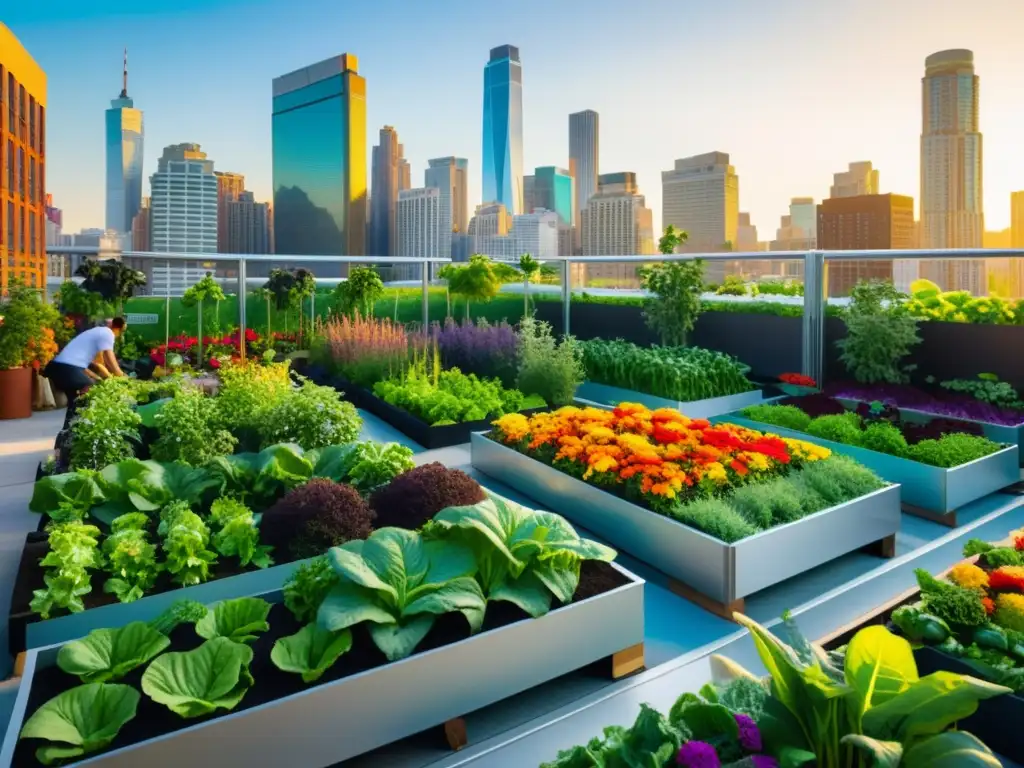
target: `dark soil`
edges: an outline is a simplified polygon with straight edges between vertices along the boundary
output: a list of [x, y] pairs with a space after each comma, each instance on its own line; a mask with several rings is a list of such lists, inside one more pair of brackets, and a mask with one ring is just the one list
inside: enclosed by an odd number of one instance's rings
[[[280, 671], [270, 661], [270, 652], [276, 639], [296, 633], [302, 627], [282, 604], [273, 605], [268, 621], [271, 629], [253, 643], [254, 657], [250, 670], [256, 682], [233, 713], [306, 690], [310, 687], [303, 683], [300, 676]], [[117, 749], [213, 719], [228, 712], [185, 720], [142, 694], [135, 718], [125, 725], [109, 749]], [[358, 625], [353, 631], [353, 645], [315, 685], [326, 684], [388, 663], [373, 643], [366, 628]], [[588, 561], [583, 564], [580, 583], [572, 602], [578, 602], [629, 583], [628, 578], [608, 564]], [[54, 666], [35, 673], [26, 712], [33, 712], [50, 699], [78, 684], [78, 680]], [[457, 613], [441, 616], [415, 653], [421, 653], [469, 638], [469, 629], [464, 617]], [[496, 602], [488, 605], [482, 633], [530, 618], [512, 603]], [[187, 651], [197, 648], [204, 641], [196, 634], [193, 625], [185, 625], [172, 632], [170, 651]], [[39, 765], [34, 756], [38, 740], [26, 740], [18, 743], [11, 765], [15, 768]], [[145, 667], [139, 667], [117, 683], [129, 684], [141, 691], [141, 678]]]

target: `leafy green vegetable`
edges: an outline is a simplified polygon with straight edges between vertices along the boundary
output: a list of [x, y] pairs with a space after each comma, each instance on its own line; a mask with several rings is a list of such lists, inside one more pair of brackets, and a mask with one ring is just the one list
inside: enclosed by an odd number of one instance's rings
[[211, 506], [210, 521], [216, 530], [213, 539], [214, 549], [221, 555], [227, 557], [237, 556], [242, 566], [253, 564], [260, 568], [265, 568], [273, 565], [273, 560], [270, 556], [271, 547], [259, 544], [259, 533], [252, 510], [236, 500], [222, 497], [214, 501]]
[[120, 602], [127, 603], [141, 598], [154, 584], [160, 568], [156, 560], [156, 548], [150, 541], [145, 529], [149, 521], [148, 517], [141, 513], [129, 513], [116, 518], [111, 525], [112, 534], [103, 541], [102, 550], [106, 558], [106, 569], [112, 576], [104, 583], [104, 591], [115, 595]]
[[304, 683], [316, 682], [336, 661], [339, 657], [350, 649], [352, 644], [351, 630], [345, 629], [333, 632], [320, 628], [315, 622], [304, 626], [298, 633], [278, 639], [271, 650], [271, 659], [275, 666], [283, 671], [301, 674]]
[[988, 622], [987, 614], [976, 592], [949, 582], [937, 579], [924, 569], [916, 569], [915, 573], [921, 592], [923, 603], [928, 612], [950, 624], [972, 627], [980, 627]]
[[41, 764], [50, 765], [101, 750], [110, 744], [124, 725], [135, 717], [140, 694], [128, 685], [93, 683], [72, 688], [49, 700], [33, 713], [22, 727], [20, 738], [40, 739], [49, 742], [36, 750], [36, 756]]
[[179, 462], [194, 466], [200, 466], [214, 456], [231, 454], [234, 450], [238, 440], [228, 431], [218, 427], [219, 412], [216, 399], [208, 396], [199, 388], [187, 387], [180, 390], [154, 414], [153, 419], [159, 432], [159, 437], [151, 448], [152, 457], [160, 461]]
[[434, 517], [433, 525], [438, 530], [459, 529], [476, 555], [483, 592], [491, 600], [511, 601], [535, 618], [550, 610], [552, 593], [561, 603], [570, 603], [578, 585], [581, 561], [585, 559], [609, 562], [617, 555], [611, 548], [580, 537], [565, 519], [553, 513], [532, 510], [491, 494], [487, 500], [474, 505], [444, 509]]
[[183, 464], [130, 459], [104, 467], [100, 473], [102, 486], [108, 502], [92, 510], [92, 514], [102, 521], [108, 523], [122, 514], [134, 511], [149, 513], [154, 512], [174, 501], [181, 501], [191, 506], [197, 504], [205, 492], [217, 485], [217, 478], [209, 470], [195, 469]]
[[101, 567], [102, 557], [98, 545], [99, 529], [94, 526], [78, 522], [52, 524], [48, 536], [49, 550], [39, 564], [48, 570], [43, 577], [47, 589], [34, 591], [29, 608], [46, 620], [55, 608], [67, 609], [71, 612], [82, 612], [85, 608], [82, 597], [92, 589], [89, 570]]
[[348, 483], [362, 493], [367, 494], [390, 481], [394, 477], [414, 467], [411, 449], [396, 443], [381, 444], [371, 441], [363, 441], [347, 445], [333, 446], [322, 449], [318, 454], [313, 476], [328, 478], [335, 481]]
[[363, 422], [354, 405], [341, 399], [340, 395], [333, 387], [319, 386], [308, 380], [303, 380], [302, 385], [261, 414], [259, 430], [264, 448], [279, 443], [294, 443], [307, 450], [352, 442], [358, 438]]
[[152, 662], [142, 676], [141, 684], [143, 692], [156, 702], [164, 705], [183, 718], [191, 718], [209, 714], [219, 709], [231, 710], [238, 704], [254, 683], [249, 667], [253, 657], [253, 650], [246, 645], [235, 642], [225, 637], [214, 637], [193, 651], [164, 654]]
[[119, 679], [132, 670], [148, 662], [168, 647], [170, 643], [169, 638], [140, 620], [118, 628], [93, 630], [85, 638], [68, 642], [60, 648], [57, 657], [57, 665], [66, 673], [79, 676], [83, 683], [101, 683], [113, 679]]
[[327, 556], [321, 556], [300, 564], [283, 585], [283, 596], [284, 604], [297, 620], [304, 623], [315, 621], [320, 606], [332, 587], [338, 583], [339, 578], [335, 573]]
[[328, 556], [339, 579], [318, 609], [318, 624], [328, 631], [339, 631], [368, 621], [370, 634], [377, 647], [392, 661], [409, 656], [433, 626], [436, 616], [458, 611], [466, 617], [473, 632], [478, 631], [484, 621], [485, 599], [475, 578], [476, 563], [471, 549], [449, 541], [426, 540], [417, 532], [394, 528], [376, 530], [368, 539], [352, 541], [330, 550]]
[[253, 597], [244, 597], [221, 602], [208, 609], [207, 613], [196, 625], [196, 633], [207, 640], [219, 637], [224, 637], [238, 643], [252, 643], [260, 633], [269, 630], [267, 619], [271, 606], [266, 600]]
[[184, 586], [196, 585], [209, 579], [209, 566], [216, 561], [216, 553], [207, 549], [211, 533], [205, 523], [182, 502], [169, 505], [161, 513], [162, 520], [158, 532], [164, 537], [162, 545], [165, 555], [165, 568], [172, 576], [173, 581]]
[[93, 472], [85, 470], [57, 475], [50, 475], [42, 478], [35, 483], [29, 506], [31, 511], [48, 515], [53, 521], [60, 522], [79, 521], [88, 513], [90, 509], [106, 500]]
[[952, 632], [948, 624], [942, 619], [924, 612], [919, 605], [908, 605], [897, 608], [891, 615], [891, 621], [905, 638], [913, 643], [925, 643], [931, 645], [941, 643], [951, 636]]

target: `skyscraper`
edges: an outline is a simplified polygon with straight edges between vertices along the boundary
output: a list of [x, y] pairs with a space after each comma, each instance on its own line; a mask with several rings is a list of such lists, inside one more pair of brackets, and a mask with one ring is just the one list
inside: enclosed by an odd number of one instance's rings
[[847, 171], [833, 174], [833, 184], [830, 189], [830, 198], [839, 198], [879, 194], [879, 171], [874, 169], [870, 161], [849, 162]]
[[[979, 79], [974, 70], [973, 53], [968, 50], [946, 50], [927, 56], [922, 84], [921, 183], [921, 218], [920, 239], [922, 248], [981, 248], [984, 230], [982, 171], [982, 136], [979, 129]], [[983, 293], [987, 291], [984, 262], [938, 260], [921, 264], [921, 276], [930, 278], [946, 289], [960, 289]]]
[[[353, 54], [342, 54], [274, 79], [272, 120], [275, 253], [301, 255], [363, 255], [365, 251], [367, 187], [366, 80], [358, 74], [358, 60]], [[318, 276], [344, 276], [348, 271], [342, 264], [327, 259], [311, 268]]]
[[370, 255], [397, 256], [396, 206], [399, 192], [410, 187], [409, 166], [403, 156], [403, 148], [393, 127], [385, 126], [379, 130], [379, 143], [372, 148], [371, 170], [372, 184], [370, 224], [371, 240], [369, 244]]
[[428, 166], [424, 175], [424, 187], [439, 189], [439, 200], [438, 253], [445, 257], [451, 255], [452, 232], [465, 233], [467, 224], [467, 173], [468, 163], [464, 158], [446, 157], [428, 160]]
[[272, 213], [269, 203], [256, 202], [253, 193], [244, 189], [225, 204], [225, 228], [226, 232], [225, 249], [219, 251], [229, 253], [256, 254], [272, 254]]
[[482, 195], [484, 203], [499, 202], [513, 215], [524, 211], [523, 182], [523, 161], [522, 70], [518, 47], [504, 45], [490, 50], [490, 58], [484, 70]]
[[111, 108], [106, 111], [106, 229], [115, 231], [121, 235], [131, 235], [133, 218], [141, 206], [143, 179], [143, 149], [144, 135], [142, 111], [134, 108], [134, 104], [127, 91], [128, 72], [127, 65], [127, 49], [124, 55], [122, 90], [118, 97], [111, 101]]
[[[212, 162], [197, 144], [185, 143], [166, 147], [158, 163], [158, 171], [151, 176], [151, 220], [150, 229], [151, 247], [154, 252], [209, 254], [217, 254], [217, 225], [218, 182]], [[155, 295], [180, 295], [214, 266], [213, 262], [153, 260], [151, 266], [149, 286]]]
[[529, 253], [538, 261], [551, 260], [559, 255], [559, 216], [555, 212], [538, 207], [531, 212], [514, 216], [511, 234], [513, 240], [511, 260], [516, 261], [522, 254]]
[[[620, 172], [599, 175], [597, 190], [589, 199], [581, 214], [581, 244], [583, 256], [645, 255], [654, 253], [652, 213], [638, 187], [635, 172]], [[623, 263], [579, 265], [573, 280], [583, 285], [595, 279], [613, 280], [619, 286], [636, 285], [637, 266]]]
[[[405, 257], [436, 258], [439, 254], [441, 216], [440, 211], [441, 190], [433, 187], [401, 190], [398, 195], [396, 214], [397, 224], [396, 255]], [[415, 279], [421, 276], [421, 267], [413, 265], [401, 265], [395, 269], [397, 279]], [[448, 241], [450, 249], [450, 232]]]
[[558, 216], [558, 255], [573, 255], [573, 224], [576, 215], [575, 192], [574, 180], [568, 170], [551, 166], [535, 168], [532, 198], [534, 210], [539, 208], [555, 212]]
[[[229, 249], [228, 218], [228, 203], [234, 200], [238, 200], [245, 189], [245, 178], [243, 174], [216, 171], [215, 174], [217, 178], [218, 188], [217, 192], [218, 202], [217, 206], [218, 216], [217, 251], [223, 253], [238, 253], [243, 251], [234, 251]], [[266, 251], [253, 251], [250, 253], [261, 253]]]
[[46, 271], [45, 232], [45, 123], [47, 92], [46, 74], [7, 27], [0, 23], [0, 154], [4, 159], [0, 160], [0, 255], [0, 292], [15, 278], [33, 287], [44, 286]]
[[143, 197], [142, 204], [135, 216], [132, 223], [132, 250], [139, 251], [152, 251], [151, 228], [152, 223], [151, 210], [151, 197]]
[[599, 171], [599, 114], [592, 110], [569, 114], [569, 173], [574, 178], [575, 209], [572, 223], [579, 231], [581, 219], [580, 212], [585, 209], [591, 196], [597, 192]]

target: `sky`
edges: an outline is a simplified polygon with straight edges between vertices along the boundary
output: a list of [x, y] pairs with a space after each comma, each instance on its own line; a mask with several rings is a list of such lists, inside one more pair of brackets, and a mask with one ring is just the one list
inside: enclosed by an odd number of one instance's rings
[[483, 70], [490, 48], [507, 43], [519, 46], [523, 64], [524, 174], [544, 165], [568, 166], [568, 113], [591, 108], [600, 113], [600, 172], [634, 171], [658, 227], [661, 219], [661, 171], [673, 168], [674, 159], [716, 150], [728, 152], [740, 178], [740, 209], [749, 212], [762, 240], [771, 239], [791, 196], [827, 197], [833, 174], [852, 161], [871, 160], [880, 171], [881, 191], [918, 196], [921, 83], [926, 55], [947, 48], [971, 48], [980, 80], [986, 229], [1009, 227], [1009, 193], [1024, 186], [1024, 0], [630, 0], [520, 0], [503, 4], [458, 0], [53, 0], [5, 3], [0, 16], [48, 73], [47, 190], [64, 213], [64, 232], [104, 225], [104, 111], [121, 90], [122, 49], [129, 50], [129, 93], [144, 112], [146, 185], [164, 145], [198, 142], [219, 170], [243, 173], [257, 199], [271, 199], [271, 81], [275, 77], [342, 52], [354, 53], [367, 80], [368, 132], [372, 146], [381, 125], [395, 126], [412, 168], [413, 186], [421, 186], [428, 158], [455, 155], [470, 159], [470, 204], [480, 201]]

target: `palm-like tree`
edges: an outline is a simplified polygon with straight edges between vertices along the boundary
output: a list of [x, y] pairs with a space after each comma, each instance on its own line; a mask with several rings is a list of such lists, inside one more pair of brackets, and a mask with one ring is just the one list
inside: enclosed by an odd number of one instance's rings
[[540, 270], [540, 263], [535, 260], [530, 253], [526, 253], [521, 256], [519, 260], [519, 268], [524, 277], [524, 317], [529, 313], [529, 284], [534, 277]]

